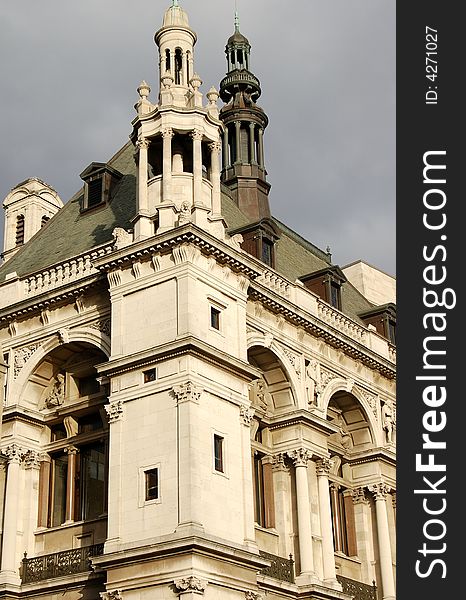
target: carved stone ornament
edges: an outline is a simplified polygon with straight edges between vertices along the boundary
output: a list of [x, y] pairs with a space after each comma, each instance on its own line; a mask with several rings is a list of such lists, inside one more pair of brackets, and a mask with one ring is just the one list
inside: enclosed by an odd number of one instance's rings
[[245, 594], [245, 600], [261, 600], [264, 598], [263, 597], [260, 593], [253, 591], [246, 591]]
[[133, 239], [132, 235], [124, 229], [120, 227], [113, 228], [112, 234], [114, 241], [114, 246], [117, 250], [128, 246], [132, 243]]
[[295, 467], [305, 466], [306, 468], [308, 461], [312, 458], [312, 454], [309, 450], [302, 448], [286, 452], [291, 459]]
[[378, 483], [374, 484], [368, 486], [368, 490], [373, 494], [376, 501], [381, 501], [381, 500], [385, 501], [387, 495], [391, 490], [391, 488], [383, 482]]
[[323, 367], [321, 367], [321, 386], [323, 391], [329, 383], [334, 379], [339, 377], [340, 376], [335, 373], [331, 371], [330, 371]]
[[363, 399], [371, 409], [371, 410], [376, 418], [378, 417], [378, 400], [377, 395], [371, 393], [357, 385], [356, 384], [355, 388]]
[[382, 426], [385, 432], [386, 436], [386, 444], [393, 444], [393, 430], [394, 432], [396, 422], [395, 417], [395, 412], [393, 406], [388, 402], [384, 402], [382, 406], [381, 414], [382, 418]]
[[180, 206], [179, 210], [178, 225], [182, 225], [191, 221], [192, 217], [191, 210], [191, 206], [190, 202], [186, 201], [183, 201]]
[[15, 379], [19, 376], [21, 370], [27, 361], [32, 355], [40, 346], [37, 342], [36, 344], [32, 344], [26, 347], [21, 348], [15, 351], [14, 360], [13, 375]]
[[250, 426], [255, 413], [254, 409], [241, 404], [240, 409], [240, 418], [244, 425], [249, 426]]
[[66, 328], [62, 328], [57, 331], [57, 335], [59, 339], [60, 343], [61, 343], [65, 344], [69, 342], [69, 330]]
[[45, 400], [45, 404], [47, 408], [54, 408], [60, 406], [64, 403], [65, 397], [65, 377], [62, 373], [58, 373], [56, 377], [51, 390], [47, 396]]
[[283, 352], [288, 359], [294, 369], [299, 379], [301, 376], [301, 357], [297, 354], [290, 350], [290, 349], [284, 347], [282, 348]]
[[26, 469], [40, 468], [41, 457], [40, 453], [32, 450], [29, 450], [24, 453], [23, 458], [24, 465]]
[[352, 497], [354, 505], [359, 504], [368, 504], [369, 501], [366, 497], [365, 490], [362, 486], [353, 490], [352, 491]]
[[221, 142], [213, 142], [209, 144], [209, 148], [211, 151], [212, 152], [218, 154], [220, 153], [222, 149], [222, 146]]
[[93, 328], [110, 337], [111, 331], [111, 318], [106, 318], [108, 319], [104, 319], [96, 321], [90, 324], [90, 328]]
[[148, 139], [141, 135], [139, 135], [137, 140], [136, 145], [140, 150], [145, 149], [147, 150], [149, 148], [150, 142]]
[[332, 461], [328, 458], [322, 458], [316, 461], [316, 471], [318, 476], [328, 476], [331, 470], [332, 465]]
[[202, 141], [203, 137], [203, 133], [202, 130], [196, 129], [194, 129], [190, 134], [190, 135], [194, 141]]
[[15, 443], [13, 443], [2, 450], [2, 454], [7, 458], [8, 462], [20, 464], [22, 460], [25, 453], [24, 449]]
[[251, 401], [252, 405], [262, 411], [266, 412], [269, 406], [272, 407], [272, 399], [271, 395], [268, 391], [266, 382], [263, 378], [259, 378], [251, 383], [250, 390]]
[[243, 244], [244, 239], [242, 235], [240, 234], [236, 234], [230, 237], [229, 237], [227, 241], [231, 246], [237, 250], [242, 250], [241, 245], [242, 242]]
[[177, 592], [195, 592], [201, 594], [203, 594], [207, 586], [207, 581], [198, 578], [194, 576], [188, 576], [174, 581], [174, 586]]
[[190, 381], [180, 385], [174, 386], [172, 390], [175, 397], [178, 403], [189, 401], [192, 401], [198, 403], [203, 390], [195, 385]]
[[165, 140], [165, 138], [172, 138], [174, 134], [172, 128], [168, 127], [162, 130], [162, 136]]
[[277, 454], [272, 456], [272, 470], [275, 471], [287, 471], [288, 469], [285, 463], [286, 455], [285, 453], [279, 453]]
[[104, 407], [109, 419], [109, 423], [113, 423], [117, 421], [122, 417], [123, 413], [123, 404], [121, 400], [117, 400], [119, 401], [114, 402], [104, 405]]
[[119, 590], [115, 590], [113, 591], [106, 592], [102, 592], [101, 591], [100, 596], [102, 600], [123, 600], [123, 598], [122, 594]]

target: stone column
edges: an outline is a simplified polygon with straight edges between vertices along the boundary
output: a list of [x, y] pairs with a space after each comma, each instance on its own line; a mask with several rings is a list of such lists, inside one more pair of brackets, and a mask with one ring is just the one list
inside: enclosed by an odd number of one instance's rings
[[188, 78], [188, 62], [187, 51], [182, 51], [182, 75], [181, 84], [187, 87], [189, 83]]
[[251, 455], [251, 425], [254, 413], [254, 409], [244, 405], [240, 407], [241, 439], [242, 462], [243, 474], [242, 478], [244, 523], [244, 534], [245, 544], [249, 546], [257, 547], [255, 537], [254, 499], [253, 478]]
[[375, 579], [373, 541], [371, 533], [370, 514], [370, 510], [369, 501], [366, 497], [364, 487], [360, 487], [353, 490], [352, 496], [355, 520], [357, 551], [358, 556], [361, 560], [361, 565], [363, 580], [368, 581], [372, 581]]
[[162, 199], [166, 203], [171, 200], [172, 186], [172, 144], [173, 132], [172, 128], [166, 128], [162, 131], [163, 143], [163, 176]]
[[250, 158], [250, 163], [253, 164], [257, 164], [257, 161], [255, 155], [255, 123], [251, 122], [249, 124], [249, 136]]
[[221, 215], [221, 193], [220, 178], [219, 157], [221, 150], [221, 142], [214, 142], [208, 145], [211, 152], [211, 172], [212, 194], [212, 205], [211, 209], [213, 215]]
[[236, 157], [235, 164], [240, 164], [242, 163], [241, 148], [241, 122], [239, 121], [235, 121], [235, 137]]
[[19, 582], [19, 577], [17, 559], [17, 549], [16, 547], [17, 539], [18, 512], [20, 489], [20, 465], [22, 460], [23, 450], [16, 444], [12, 444], [5, 449], [3, 453], [7, 458], [8, 463], [5, 494], [3, 528], [1, 571], [13, 584]]
[[229, 139], [229, 134], [228, 127], [229, 126], [225, 125], [223, 136], [223, 168], [227, 169], [230, 165]]
[[63, 449], [68, 456], [67, 477], [66, 502], [65, 523], [72, 523], [75, 519], [75, 508], [76, 486], [76, 474], [77, 456], [79, 449], [71, 445]]
[[193, 140], [193, 204], [203, 204], [202, 199], [202, 141], [203, 135], [202, 131], [196, 129], [191, 132], [191, 136]]
[[311, 453], [305, 449], [301, 448], [287, 453], [292, 460], [295, 468], [296, 482], [296, 495], [298, 524], [299, 546], [300, 553], [301, 575], [310, 575], [314, 574], [313, 542], [312, 539], [311, 516], [307, 464], [311, 457]]
[[149, 237], [153, 234], [152, 225], [149, 214], [148, 193], [148, 150], [150, 143], [144, 136], [140, 135], [136, 144], [139, 150], [138, 163], [138, 205], [137, 214], [138, 220], [135, 226], [135, 239], [137, 240]]
[[264, 169], [264, 152], [263, 135], [264, 131], [263, 128], [259, 128], [258, 131], [258, 155], [259, 153], [258, 160], [259, 166]]
[[323, 573], [324, 581], [333, 583], [337, 583], [336, 576], [332, 528], [331, 508], [330, 504], [329, 485], [328, 476], [330, 471], [331, 463], [328, 458], [317, 460], [316, 465], [318, 484], [320, 517], [322, 542], [323, 564]]
[[391, 556], [391, 550], [386, 502], [386, 498], [391, 489], [387, 485], [382, 482], [368, 486], [369, 491], [373, 494], [375, 502], [380, 565], [382, 581], [382, 594], [383, 600], [395, 600], [395, 589], [393, 573], [393, 568]]
[[274, 494], [276, 510], [276, 529], [284, 534], [279, 536], [279, 556], [287, 556], [292, 553], [290, 548], [286, 544], [291, 530], [290, 523], [287, 519], [291, 514], [289, 502], [289, 481], [288, 468], [285, 463], [286, 454], [280, 453], [272, 457], [272, 468], [274, 484]]
[[25, 454], [23, 459], [25, 470], [25, 500], [24, 512], [25, 518], [23, 530], [23, 547], [28, 553], [34, 550], [34, 531], [37, 525], [37, 520], [39, 500], [38, 491], [39, 493], [39, 475], [41, 464], [41, 459], [39, 453], [30, 449]]
[[45, 453], [40, 456], [39, 490], [38, 493], [38, 519], [37, 523], [38, 527], [46, 528], [48, 525], [48, 504], [49, 488], [51, 469], [51, 457]]
[[178, 441], [178, 485], [179, 495], [177, 531], [181, 529], [193, 528], [203, 531], [202, 516], [203, 497], [201, 480], [197, 475], [198, 465], [202, 463], [200, 455], [201, 441], [198, 436], [200, 429], [198, 421], [199, 401], [203, 390], [195, 385], [190, 380], [183, 384], [174, 386], [172, 392], [177, 404], [177, 419], [178, 427], [177, 433]]
[[121, 524], [122, 512], [121, 508], [122, 486], [122, 443], [124, 406], [121, 400], [116, 400], [104, 405], [108, 417], [109, 427], [109, 450], [108, 454], [109, 458], [108, 473], [108, 526], [107, 539], [105, 543], [105, 552], [110, 552], [114, 549], [117, 550], [121, 534]]

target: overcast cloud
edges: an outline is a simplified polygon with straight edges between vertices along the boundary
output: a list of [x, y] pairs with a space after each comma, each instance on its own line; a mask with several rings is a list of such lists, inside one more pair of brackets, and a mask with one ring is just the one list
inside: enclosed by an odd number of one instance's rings
[[[271, 119], [265, 135], [266, 164], [272, 189], [270, 197], [273, 214], [322, 249], [330, 245], [334, 262], [341, 266], [361, 258], [393, 275], [395, 266], [395, 0], [237, 0], [242, 31], [252, 44], [252, 70], [262, 83], [262, 96], [259, 102]], [[152, 87], [151, 99], [155, 101], [158, 91], [157, 50], [152, 38], [172, 0], [2, 0], [0, 8], [0, 199], [4, 198], [13, 186], [29, 177], [39, 177], [54, 188], [65, 203], [81, 186], [80, 173], [91, 161], [107, 161], [129, 138], [139, 82], [144, 78]], [[218, 86], [226, 70], [224, 47], [233, 30], [234, 0], [179, 0], [190, 16], [190, 25], [198, 34], [194, 66], [204, 82], [201, 91], [207, 92], [212, 85]]]

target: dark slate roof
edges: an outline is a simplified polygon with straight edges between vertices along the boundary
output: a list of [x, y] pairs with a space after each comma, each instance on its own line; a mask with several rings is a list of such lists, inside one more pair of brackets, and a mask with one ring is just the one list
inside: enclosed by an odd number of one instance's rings
[[[115, 227], [132, 228], [131, 219], [135, 216], [136, 204], [136, 168], [134, 160], [134, 146], [129, 142], [108, 161], [108, 165], [124, 175], [117, 185], [108, 204], [82, 213], [80, 210], [84, 192], [83, 188], [74, 195], [57, 214], [6, 263], [0, 267], [0, 283], [4, 281], [6, 275], [14, 271], [21, 277], [83, 253], [112, 240], [112, 232]], [[276, 253], [276, 270], [293, 282], [301, 276], [324, 268], [331, 264], [327, 254], [300, 236], [277, 219], [273, 219], [281, 234]], [[357, 316], [360, 312], [370, 309], [373, 305], [358, 292], [351, 283], [347, 282], [342, 286], [342, 299], [343, 313], [362, 323]], [[222, 185], [222, 213], [230, 230], [249, 224], [249, 220], [234, 202], [227, 187]]]

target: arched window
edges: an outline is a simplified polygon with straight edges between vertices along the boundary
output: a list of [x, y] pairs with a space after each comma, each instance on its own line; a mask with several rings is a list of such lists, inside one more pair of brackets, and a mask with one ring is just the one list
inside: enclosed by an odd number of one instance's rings
[[182, 70], [182, 52], [180, 48], [176, 48], [175, 53], [175, 75], [174, 73], [175, 84], [179, 85], [181, 84]]
[[25, 228], [25, 218], [23, 214], [17, 216], [16, 225], [16, 246], [19, 246], [24, 244]]
[[170, 49], [166, 49], [165, 54], [165, 70], [168, 71], [171, 69], [170, 53]]
[[41, 219], [41, 229], [50, 219], [50, 217], [46, 215], [43, 215]]

